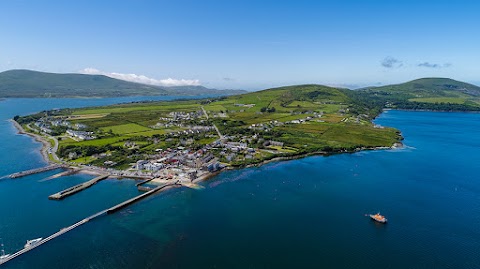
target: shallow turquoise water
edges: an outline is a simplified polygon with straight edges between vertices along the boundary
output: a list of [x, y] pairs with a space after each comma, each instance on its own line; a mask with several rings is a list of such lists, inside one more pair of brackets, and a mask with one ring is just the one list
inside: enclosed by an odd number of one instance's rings
[[[396, 127], [402, 131], [407, 147], [399, 150], [372, 151], [323, 157], [312, 157], [293, 161], [274, 163], [260, 167], [226, 172], [204, 184], [205, 190], [176, 189], [147, 199], [115, 214], [97, 219], [38, 248], [7, 264], [4, 268], [369, 268], [373, 266], [381, 268], [478, 268], [480, 263], [480, 182], [478, 177], [480, 158], [480, 114], [388, 111], [376, 119], [380, 125]], [[87, 180], [89, 176], [77, 176], [43, 183], [33, 176], [13, 181], [0, 181], [0, 199], [3, 212], [7, 212], [8, 218], [1, 217], [0, 231], [7, 247], [18, 248], [25, 240], [54, 231], [99, 209], [135, 194], [131, 181], [106, 181], [62, 202], [45, 200], [45, 195], [66, 182]], [[386, 215], [389, 220], [388, 225], [378, 225], [363, 215], [378, 211]], [[28, 138], [10, 135], [6, 136], [17, 146], [30, 143]], [[4, 154], [1, 159], [13, 163], [25, 160], [14, 154]], [[39, 156], [34, 152], [27, 156]], [[36, 145], [27, 149], [33, 151]]]

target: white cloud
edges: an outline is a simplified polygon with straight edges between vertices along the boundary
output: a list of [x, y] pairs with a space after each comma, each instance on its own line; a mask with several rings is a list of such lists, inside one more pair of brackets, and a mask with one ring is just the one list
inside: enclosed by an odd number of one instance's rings
[[85, 74], [105, 75], [106, 76], [122, 80], [151, 85], [160, 86], [196, 86], [200, 85], [200, 81], [196, 79], [192, 80], [184, 79], [171, 79], [173, 78], [161, 79], [159, 80], [142, 75], [132, 74], [126, 74], [111, 72], [104, 72], [94, 68], [86, 68], [78, 72]]

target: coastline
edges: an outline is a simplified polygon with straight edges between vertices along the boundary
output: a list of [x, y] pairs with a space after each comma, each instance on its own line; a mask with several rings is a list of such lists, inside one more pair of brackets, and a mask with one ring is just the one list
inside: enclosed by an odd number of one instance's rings
[[389, 147], [380, 147], [362, 148], [358, 148], [354, 150], [334, 152], [317, 151], [313, 152], [296, 155], [290, 156], [277, 157], [267, 160], [255, 164], [251, 164], [243, 166], [228, 167], [227, 170], [242, 169], [242, 168], [259, 167], [265, 165], [269, 163], [285, 161], [294, 160], [300, 159], [313, 156], [327, 156], [339, 154], [350, 154], [362, 151], [380, 150], [384, 150], [395, 149], [404, 147], [403, 143], [400, 141], [393, 143], [393, 145]]
[[27, 135], [31, 137], [36, 141], [41, 143], [42, 145], [40, 152], [42, 156], [44, 161], [48, 164], [54, 164], [54, 162], [53, 162], [49, 159], [47, 151], [51, 146], [50, 142], [43, 137], [37, 134], [26, 132], [22, 126], [19, 123], [12, 119], [7, 120], [12, 123], [17, 130], [17, 134]]
[[[354, 150], [334, 152], [316, 151], [297, 155], [287, 156], [283, 156], [275, 157], [271, 159], [262, 161], [258, 163], [254, 164], [243, 165], [235, 166], [229, 166], [225, 169], [204, 175], [193, 180], [192, 182], [196, 183], [208, 180], [222, 173], [223, 171], [239, 169], [255, 167], [260, 167], [269, 163], [293, 160], [300, 159], [312, 156], [327, 156], [336, 154], [349, 153], [353, 153], [365, 150], [377, 150], [392, 149], [396, 148], [403, 147], [401, 140], [396, 142], [390, 147], [382, 147], [362, 148], [358, 148]], [[25, 131], [25, 130], [19, 123], [12, 119], [8, 119], [14, 125], [18, 132], [16, 133], [27, 135], [31, 137], [36, 141], [41, 143], [42, 145], [40, 152], [43, 158], [47, 164], [55, 164], [55, 162], [51, 161], [48, 156], [48, 148], [52, 147], [49, 141], [43, 136]], [[87, 169], [80, 169], [80, 172], [88, 174], [97, 175], [98, 173], [91, 171]]]

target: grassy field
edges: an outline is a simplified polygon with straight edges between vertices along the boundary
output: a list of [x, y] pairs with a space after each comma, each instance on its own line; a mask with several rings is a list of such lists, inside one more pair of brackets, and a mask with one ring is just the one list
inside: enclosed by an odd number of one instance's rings
[[105, 113], [101, 114], [94, 114], [76, 115], [72, 115], [67, 118], [69, 120], [74, 120], [91, 119], [95, 119], [104, 117], [108, 115], [108, 113]]
[[81, 141], [78, 142], [74, 140], [63, 140], [59, 142], [60, 146], [72, 145], [81, 146], [97, 146], [110, 145], [122, 140], [126, 138], [124, 137], [111, 137], [107, 138], [103, 138], [91, 140]]
[[312, 124], [298, 124], [278, 128], [285, 132], [278, 140], [286, 142], [291, 146], [299, 149], [308, 147], [323, 148], [321, 147], [342, 148], [375, 147], [382, 145], [391, 145], [397, 141], [397, 130], [390, 128], [378, 129], [367, 126], [355, 124], [349, 124], [316, 123]]
[[143, 132], [152, 130], [151, 128], [147, 128], [137, 124], [131, 123], [127, 123], [129, 124], [115, 125], [101, 128], [102, 130], [106, 132], [108, 131], [112, 131], [113, 133], [122, 135], [123, 134], [127, 134]]
[[199, 106], [196, 100], [181, 100], [183, 101], [165, 102], [139, 103], [135, 103], [123, 104], [101, 107], [97, 107], [82, 109], [77, 109], [72, 111], [70, 115], [98, 115], [116, 113], [125, 113], [139, 111], [145, 112], [150, 111], [162, 112], [167, 113], [172, 111], [176, 111], [180, 106], [183, 111], [194, 111], [199, 108]]

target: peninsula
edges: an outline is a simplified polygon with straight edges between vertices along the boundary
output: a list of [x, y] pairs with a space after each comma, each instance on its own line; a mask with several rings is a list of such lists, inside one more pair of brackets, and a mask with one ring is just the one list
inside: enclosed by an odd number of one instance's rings
[[402, 138], [398, 130], [375, 125], [371, 122], [384, 108], [474, 111], [480, 110], [480, 88], [470, 84], [442, 78], [427, 78], [396, 85], [361, 89], [355, 91], [318, 85], [302, 85], [283, 87], [237, 95], [206, 99], [159, 102], [139, 102], [99, 107], [45, 111], [36, 114], [14, 118], [17, 128], [44, 143], [43, 155], [50, 162], [96, 170], [99, 175], [106, 171], [115, 176], [142, 178], [183, 179], [187, 181], [206, 176], [227, 167], [240, 167], [259, 164], [273, 160], [296, 158], [316, 154], [328, 154], [397, 146]]
[[14, 118], [18, 128], [43, 141], [45, 146], [44, 155], [52, 162], [95, 170], [100, 174], [107, 172], [112, 175], [125, 177], [193, 180], [216, 172], [224, 168], [257, 165], [273, 160], [287, 159], [316, 154], [329, 154], [398, 146], [402, 138], [399, 130], [373, 125], [372, 120], [385, 108], [409, 108], [439, 110], [480, 110], [479, 87], [447, 79], [421, 79], [403, 84], [374, 88], [368, 88], [355, 91], [318, 85], [301, 85], [276, 88], [239, 95], [206, 99], [156, 102], [140, 102], [99, 107], [45, 111], [32, 115]]
[[371, 120], [381, 112], [381, 108], [364, 103], [356, 97], [357, 93], [350, 90], [316, 85], [302, 85], [271, 89], [239, 95], [209, 99], [134, 103], [100, 107], [46, 111], [22, 117], [16, 116], [14, 120], [26, 131], [53, 143], [46, 151], [50, 161], [76, 166], [94, 167], [101, 172], [108, 171], [111, 175], [137, 177], [151, 177], [167, 179], [180, 177], [193, 179], [213, 173], [227, 167], [238, 167], [260, 164], [273, 159], [292, 158], [313, 154], [328, 154], [391, 146], [400, 141], [401, 137], [398, 130], [374, 125]]

